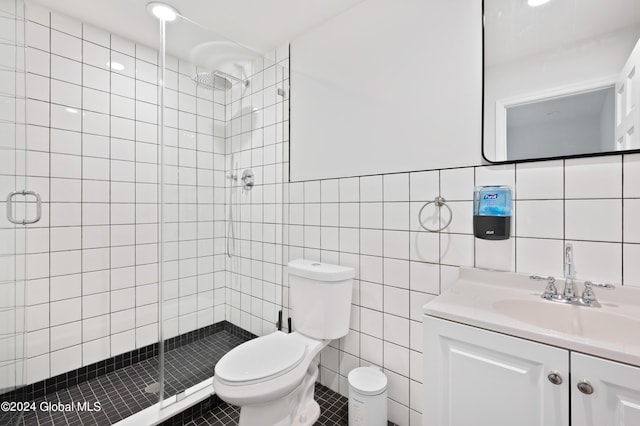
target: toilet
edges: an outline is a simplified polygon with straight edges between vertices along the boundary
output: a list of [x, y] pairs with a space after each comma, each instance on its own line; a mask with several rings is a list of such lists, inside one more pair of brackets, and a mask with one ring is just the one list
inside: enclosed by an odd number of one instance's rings
[[332, 341], [348, 334], [354, 272], [352, 268], [300, 259], [288, 263], [290, 305], [293, 333], [279, 331], [245, 342], [226, 353], [216, 365], [213, 381], [214, 389], [219, 398], [230, 404], [240, 406], [239, 426], [263, 426], [267, 425], [290, 426], [312, 425], [320, 416], [320, 407], [314, 399], [314, 388], [318, 373], [319, 353]]

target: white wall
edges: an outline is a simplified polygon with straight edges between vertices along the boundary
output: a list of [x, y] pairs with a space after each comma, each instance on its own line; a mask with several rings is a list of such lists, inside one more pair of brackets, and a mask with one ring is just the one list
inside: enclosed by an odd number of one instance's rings
[[478, 164], [480, 160], [480, 117], [474, 114], [481, 102], [481, 14], [480, 2], [405, 0], [401, 2], [386, 0], [370, 0], [361, 3], [344, 13], [300, 36], [292, 42], [292, 110], [291, 181], [418, 170]]

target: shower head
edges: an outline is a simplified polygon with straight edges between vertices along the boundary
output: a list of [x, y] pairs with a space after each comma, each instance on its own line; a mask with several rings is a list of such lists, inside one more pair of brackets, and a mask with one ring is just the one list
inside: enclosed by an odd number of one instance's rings
[[225, 91], [230, 89], [234, 83], [240, 83], [245, 87], [249, 87], [249, 80], [239, 78], [218, 70], [211, 72], [199, 73], [194, 76], [193, 79], [198, 85], [208, 89]]

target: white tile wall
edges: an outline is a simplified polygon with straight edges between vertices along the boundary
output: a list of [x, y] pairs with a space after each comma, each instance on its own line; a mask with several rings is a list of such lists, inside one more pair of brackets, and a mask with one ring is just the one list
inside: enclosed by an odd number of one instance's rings
[[[42, 287], [41, 297], [30, 297], [27, 344], [29, 382], [41, 380], [157, 341], [158, 290], [157, 285], [157, 200], [157, 115], [157, 52], [69, 18], [32, 6], [28, 12], [27, 76], [29, 80], [28, 107], [28, 178], [43, 196], [43, 220], [29, 229], [29, 290]], [[214, 198], [215, 165], [223, 165], [224, 132], [214, 128], [224, 128], [224, 96], [214, 99], [213, 92], [196, 89], [190, 74], [178, 74], [178, 59], [168, 59], [168, 99], [181, 99], [168, 107], [167, 155], [172, 161], [167, 171], [167, 204], [169, 268], [175, 267], [174, 283], [190, 291], [165, 295], [169, 306], [173, 300], [184, 310], [166, 314], [168, 337], [208, 325], [214, 322], [214, 305], [225, 304], [223, 295], [214, 296], [214, 287], [224, 287], [223, 275], [215, 286], [215, 270], [224, 270], [224, 264], [216, 266], [214, 227], [225, 218], [215, 214]], [[195, 73], [195, 67], [182, 63], [180, 69]], [[112, 61], [124, 65], [124, 70], [110, 69]], [[222, 239], [224, 226], [215, 232]], [[215, 319], [224, 320], [223, 310]], [[196, 305], [195, 300], [207, 301]]]
[[[289, 220], [297, 226], [288, 226], [289, 258], [301, 256], [355, 266], [358, 273], [355, 282], [351, 329], [348, 336], [330, 345], [321, 357], [321, 382], [346, 396], [348, 392], [347, 373], [354, 366], [374, 364], [383, 368], [389, 379], [389, 419], [400, 424], [420, 424], [421, 360], [421, 325], [422, 305], [448, 287], [455, 278], [457, 266], [470, 266], [562, 276], [564, 242], [573, 242], [578, 276], [625, 285], [640, 285], [640, 271], [633, 260], [640, 254], [640, 232], [635, 219], [640, 213], [636, 181], [640, 168], [637, 154], [572, 160], [559, 160], [503, 166], [486, 166], [294, 183], [289, 184]], [[472, 201], [474, 185], [509, 184], [514, 190], [514, 217], [512, 223], [512, 239], [508, 241], [487, 241], [475, 239], [472, 234]], [[448, 228], [438, 234], [420, 230], [417, 215], [424, 202], [432, 200], [439, 194], [446, 198], [453, 212], [453, 220]], [[298, 229], [317, 225], [317, 204], [314, 188], [338, 188], [329, 201], [321, 197], [319, 209], [321, 229], [335, 227], [339, 230], [337, 246], [320, 244], [319, 250], [307, 233], [298, 235]], [[427, 206], [422, 218], [427, 225], [445, 224], [449, 213]], [[338, 222], [333, 217], [337, 198]], [[325, 225], [324, 213], [332, 215]]]

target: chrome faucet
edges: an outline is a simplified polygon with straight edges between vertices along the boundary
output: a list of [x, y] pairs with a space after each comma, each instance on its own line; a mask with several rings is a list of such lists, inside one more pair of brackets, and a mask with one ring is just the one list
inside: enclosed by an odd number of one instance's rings
[[564, 253], [564, 276], [565, 280], [563, 292], [559, 293], [555, 285], [556, 279], [552, 276], [529, 275], [530, 279], [538, 281], [547, 280], [547, 285], [545, 290], [541, 295], [542, 298], [550, 301], [573, 304], [591, 307], [601, 307], [593, 291], [593, 287], [609, 289], [615, 288], [613, 284], [598, 283], [590, 281], [585, 281], [584, 286], [584, 291], [580, 297], [576, 296], [574, 284], [575, 276], [575, 266], [573, 256], [573, 248], [571, 243], [566, 243]]
[[575, 299], [575, 292], [573, 283], [575, 278], [575, 268], [573, 258], [573, 248], [572, 244], [568, 243], [565, 245], [564, 260], [564, 269], [565, 281], [563, 293], [563, 297], [568, 300]]

